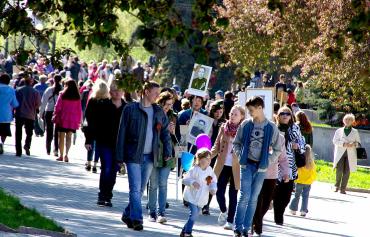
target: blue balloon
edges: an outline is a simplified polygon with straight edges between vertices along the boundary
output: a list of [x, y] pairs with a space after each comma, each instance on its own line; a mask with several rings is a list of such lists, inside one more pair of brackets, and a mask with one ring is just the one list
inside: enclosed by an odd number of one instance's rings
[[194, 155], [189, 152], [183, 152], [181, 156], [181, 163], [183, 170], [187, 172], [192, 167], [194, 160]]

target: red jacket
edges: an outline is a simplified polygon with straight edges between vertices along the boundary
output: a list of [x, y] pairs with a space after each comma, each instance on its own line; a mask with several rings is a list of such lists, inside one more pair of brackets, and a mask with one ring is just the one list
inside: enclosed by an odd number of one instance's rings
[[53, 115], [53, 121], [56, 125], [58, 127], [69, 129], [77, 130], [79, 127], [81, 122], [82, 116], [81, 100], [70, 100], [62, 99], [62, 95], [59, 95], [56, 104]]
[[296, 102], [296, 99], [294, 93], [290, 93], [289, 95], [288, 93], [288, 97], [287, 104], [291, 105], [292, 103]]

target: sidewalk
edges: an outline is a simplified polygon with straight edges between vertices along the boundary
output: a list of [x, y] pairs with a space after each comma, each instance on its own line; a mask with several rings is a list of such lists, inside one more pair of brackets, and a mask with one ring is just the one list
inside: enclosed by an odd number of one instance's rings
[[[44, 143], [45, 137], [41, 138], [33, 137], [30, 158], [24, 155], [20, 158], [14, 156], [14, 136], [6, 141], [4, 148], [5, 152], [0, 158], [0, 187], [19, 197], [24, 205], [35, 208], [44, 215], [53, 219], [63, 227], [71, 232], [83, 237], [114, 236], [134, 237], [178, 236], [188, 216], [188, 210], [182, 206], [182, 201], [175, 201], [175, 173], [171, 172], [169, 181], [168, 194], [170, 207], [167, 211], [168, 222], [164, 225], [149, 222], [144, 219], [144, 231], [138, 232], [127, 229], [120, 220], [122, 211], [128, 201], [128, 185], [127, 176], [118, 176], [113, 199], [113, 208], [96, 207], [99, 174], [88, 173], [84, 169], [86, 154], [81, 133], [78, 133], [78, 138], [70, 153], [70, 163], [55, 162], [55, 157], [46, 155]], [[266, 216], [263, 236], [305, 236], [309, 237], [318, 236], [327, 237], [352, 236], [361, 237], [369, 236], [366, 230], [369, 222], [367, 216], [370, 212], [370, 195], [368, 194], [350, 192], [346, 195], [332, 192], [330, 184], [315, 182], [312, 187], [309, 203], [309, 212], [306, 218], [298, 216], [285, 215], [285, 226], [276, 226], [273, 220], [273, 212], [269, 211]], [[217, 225], [218, 210], [215, 197], [211, 204], [211, 216], [200, 216], [199, 221], [195, 223], [193, 235], [203, 237], [232, 236], [232, 231], [228, 231]], [[12, 236], [5, 234], [0, 233], [0, 236]]]

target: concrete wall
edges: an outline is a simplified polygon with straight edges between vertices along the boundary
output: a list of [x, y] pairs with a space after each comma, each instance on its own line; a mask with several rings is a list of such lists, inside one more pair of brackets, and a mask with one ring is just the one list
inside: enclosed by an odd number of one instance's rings
[[[333, 137], [335, 132], [338, 128], [330, 128], [314, 127], [313, 136], [313, 149], [316, 154], [317, 154], [319, 159], [322, 159], [328, 161], [333, 161], [334, 153], [334, 146], [332, 142]], [[368, 155], [368, 159], [366, 160], [358, 160], [358, 165], [369, 166], [370, 166], [370, 131], [363, 130], [359, 130], [362, 145], [366, 150]]]

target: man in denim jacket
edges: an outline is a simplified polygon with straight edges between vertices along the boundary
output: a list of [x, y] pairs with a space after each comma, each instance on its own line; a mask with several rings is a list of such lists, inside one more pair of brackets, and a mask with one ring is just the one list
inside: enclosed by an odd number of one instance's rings
[[128, 227], [138, 231], [143, 230], [143, 219], [141, 203], [141, 198], [147, 184], [153, 168], [153, 164], [157, 162], [159, 154], [159, 141], [163, 142], [163, 156], [165, 160], [169, 160], [172, 154], [172, 148], [170, 134], [168, 128], [169, 122], [162, 108], [154, 103], [159, 95], [159, 85], [155, 82], [145, 82], [143, 90], [143, 95], [140, 102], [132, 102], [125, 107], [122, 114], [117, 142], [116, 153], [116, 159], [118, 163], [125, 163], [127, 167], [128, 178], [129, 182], [129, 202], [122, 215], [122, 220]]

